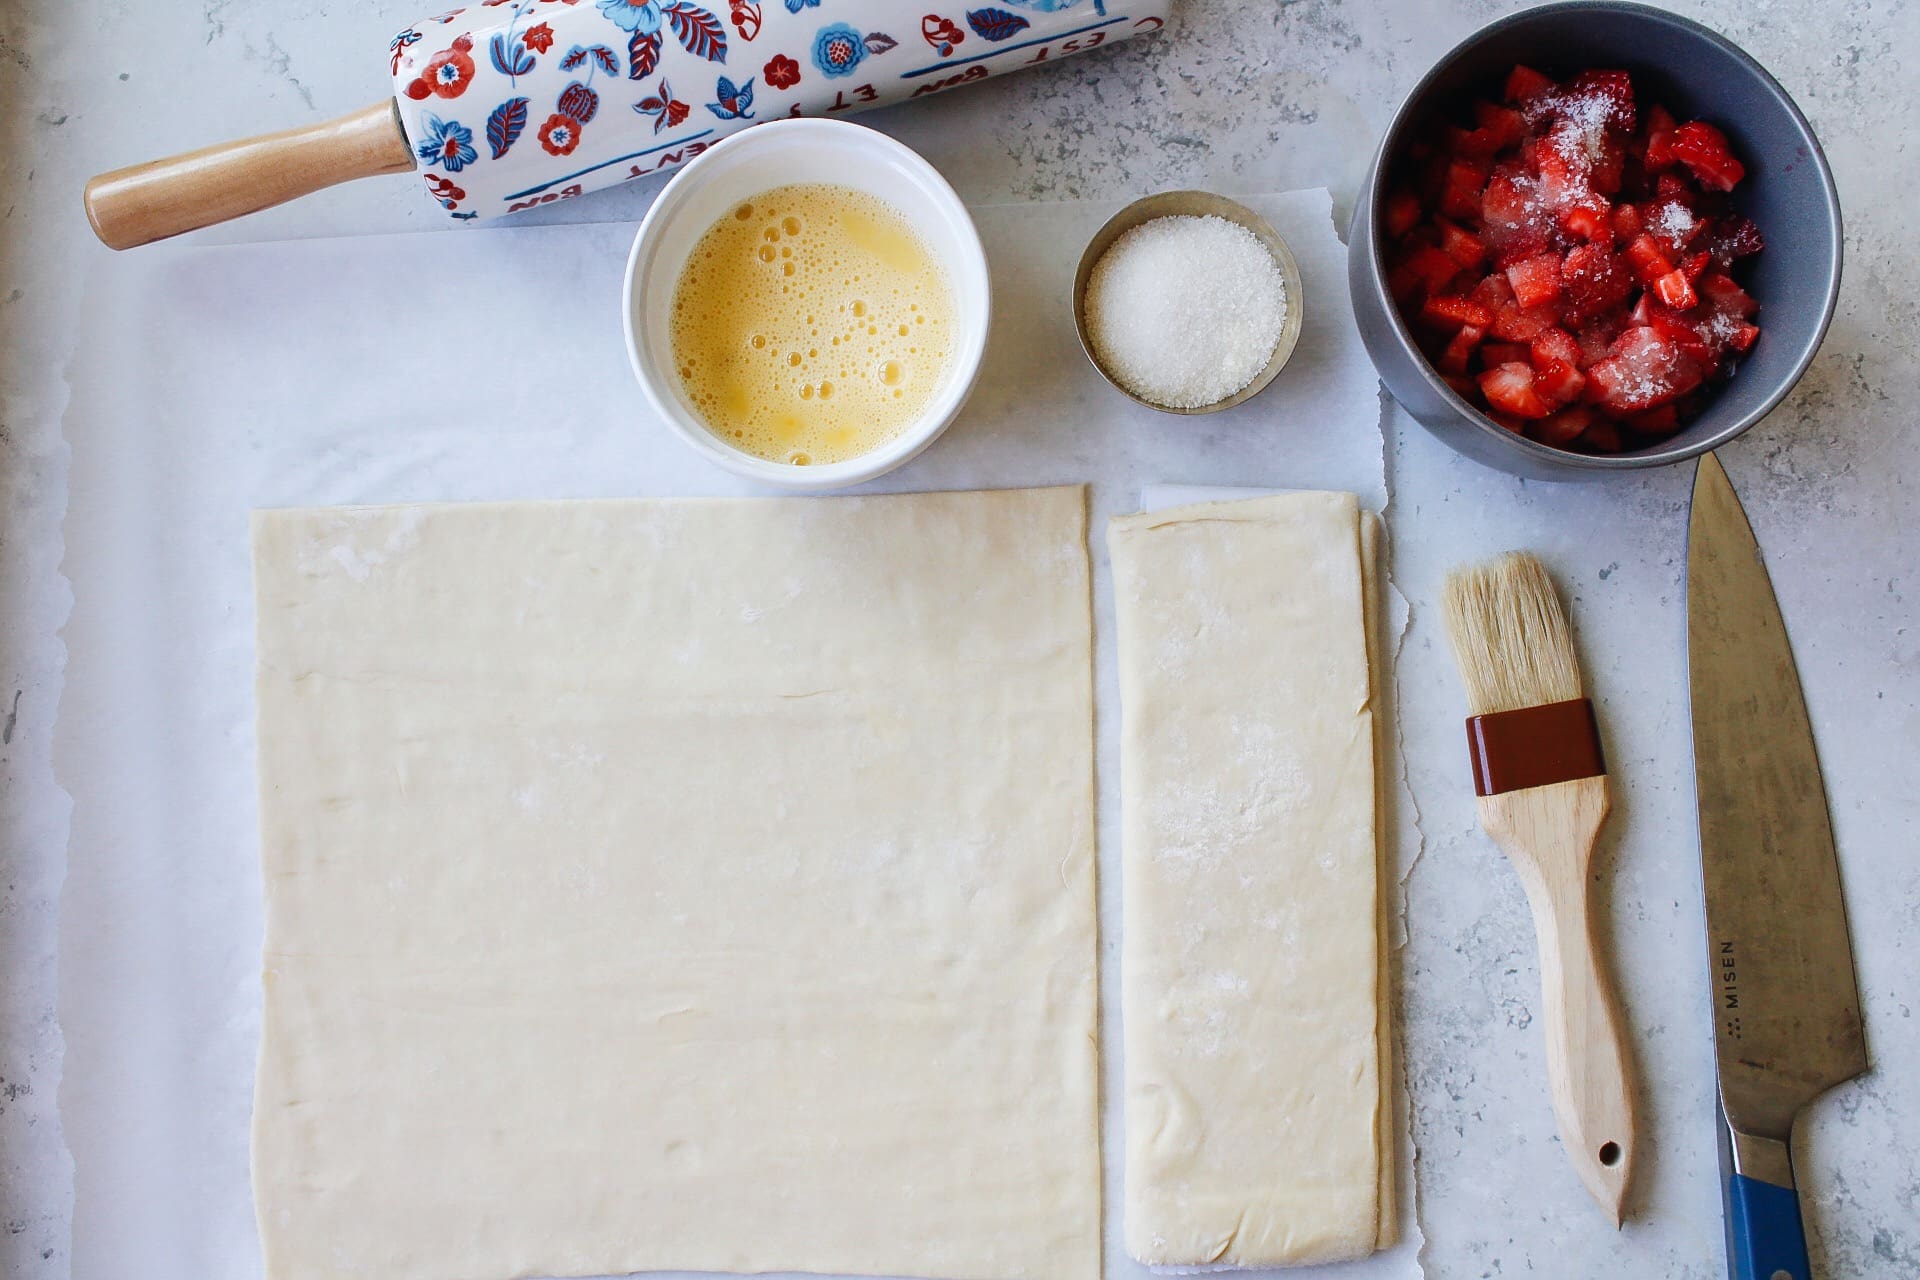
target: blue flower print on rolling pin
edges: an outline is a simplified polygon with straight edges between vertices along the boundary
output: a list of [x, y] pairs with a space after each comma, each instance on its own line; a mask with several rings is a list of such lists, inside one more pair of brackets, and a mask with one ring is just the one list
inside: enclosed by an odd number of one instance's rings
[[423, 120], [427, 136], [418, 146], [417, 152], [421, 160], [428, 165], [439, 164], [449, 172], [458, 172], [476, 160], [478, 154], [472, 143], [472, 131], [457, 122], [444, 120], [429, 113]]
[[830, 77], [850, 76], [867, 54], [860, 31], [848, 24], [840, 23], [823, 27], [816, 36], [813, 48], [813, 60], [821, 72]]
[[623, 30], [632, 33], [637, 32], [650, 35], [658, 32], [662, 24], [662, 14], [659, 0], [597, 0], [597, 6], [601, 13]]
[[813, 47], [813, 60], [822, 73], [829, 77], [848, 77], [868, 56], [882, 54], [896, 47], [898, 42], [885, 33], [875, 32], [862, 35], [858, 29], [846, 23], [836, 23], [822, 28], [816, 35]]

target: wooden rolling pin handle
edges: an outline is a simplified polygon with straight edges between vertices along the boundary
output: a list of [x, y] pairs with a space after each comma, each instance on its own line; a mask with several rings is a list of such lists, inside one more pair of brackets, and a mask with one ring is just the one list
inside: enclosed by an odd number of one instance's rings
[[346, 181], [412, 169], [415, 163], [393, 102], [389, 99], [332, 121], [224, 144], [96, 176], [86, 186], [84, 200], [89, 220], [101, 242], [119, 251], [256, 212]]
[[1636, 1154], [1636, 1108], [1618, 1003], [1592, 917], [1592, 849], [1610, 804], [1604, 777], [1592, 777], [1480, 798], [1486, 828], [1507, 852], [1524, 885], [1534, 921], [1540, 958], [1547, 1062], [1554, 1111], [1569, 1158], [1591, 1195], [1618, 1225]]

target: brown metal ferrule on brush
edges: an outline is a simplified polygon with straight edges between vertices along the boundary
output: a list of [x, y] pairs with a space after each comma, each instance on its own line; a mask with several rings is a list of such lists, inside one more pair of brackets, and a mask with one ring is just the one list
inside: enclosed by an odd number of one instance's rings
[[1584, 697], [1560, 702], [1470, 717], [1466, 722], [1476, 795], [1484, 797], [1604, 775], [1606, 771], [1592, 702]]
[[1539, 947], [1543, 1029], [1552, 1102], [1567, 1155], [1588, 1190], [1617, 1225], [1636, 1156], [1635, 1107], [1619, 1007], [1594, 918], [1594, 845], [1611, 803], [1593, 704], [1583, 693], [1569, 625], [1546, 571], [1532, 557], [1515, 555], [1458, 575], [1449, 581], [1449, 631], [1475, 713], [1466, 723], [1480, 821], [1514, 866], [1528, 898]]

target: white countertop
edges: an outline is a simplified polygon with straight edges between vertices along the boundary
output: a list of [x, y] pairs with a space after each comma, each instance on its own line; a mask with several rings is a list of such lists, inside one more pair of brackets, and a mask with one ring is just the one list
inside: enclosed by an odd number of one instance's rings
[[[1396, 583], [1413, 607], [1397, 674], [1420, 857], [1409, 879], [1401, 1007], [1428, 1275], [1722, 1276], [1710, 1126], [1711, 1056], [1680, 652], [1688, 467], [1577, 487], [1521, 482], [1456, 457], [1394, 409], [1385, 417]], [[1758, 6], [1715, 1], [1683, 7], [1745, 44], [1794, 93], [1827, 144], [1847, 212], [1849, 266], [1841, 306], [1823, 354], [1788, 404], [1722, 455], [1760, 534], [1798, 652], [1828, 776], [1876, 1073], [1834, 1092], [1812, 1111], [1798, 1148], [1818, 1274], [1842, 1278], [1920, 1274], [1920, 1030], [1912, 1013], [1920, 919], [1914, 755], [1920, 751], [1920, 647], [1910, 603], [1920, 428], [1908, 406], [1920, 399], [1920, 277], [1900, 240], [1920, 157], [1905, 141], [1920, 119], [1907, 77], [1920, 58], [1920, 18], [1900, 7], [1785, 0]], [[386, 37], [419, 14], [400, 0], [334, 8], [268, 0], [22, 2], [0, 11], [0, 326], [0, 476], [6, 477], [0, 714], [0, 1274], [30, 1280], [68, 1276], [72, 1176], [56, 1110], [61, 1067], [55, 948], [69, 809], [49, 762], [62, 676], [62, 523], [70, 498], [62, 418], [86, 272], [105, 258], [79, 214], [78, 189], [90, 172], [226, 137], [325, 118], [375, 101], [384, 91]], [[1185, 184], [1232, 192], [1328, 185], [1344, 207], [1396, 97], [1448, 44], [1507, 6], [1389, 0], [1371, 5], [1187, 0], [1171, 33], [865, 118], [920, 149], [975, 203], [1116, 197]], [[1623, 796], [1611, 831], [1612, 925], [1643, 1074], [1649, 1148], [1623, 1237], [1602, 1222], [1561, 1158], [1544, 1090], [1531, 931], [1518, 883], [1476, 826], [1458, 738], [1459, 693], [1430, 602], [1448, 564], [1511, 546], [1537, 548], [1569, 594]], [[213, 233], [244, 240], [396, 231], [462, 235], [408, 183], [369, 180]], [[551, 221], [631, 221], [658, 190], [657, 179], [533, 215]], [[1185, 481], [1212, 482], [1202, 437]], [[1283, 457], [1260, 482], [1285, 483]]]

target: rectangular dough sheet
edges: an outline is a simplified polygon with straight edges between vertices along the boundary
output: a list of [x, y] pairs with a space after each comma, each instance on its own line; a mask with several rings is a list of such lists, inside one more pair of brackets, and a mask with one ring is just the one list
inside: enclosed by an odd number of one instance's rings
[[793, 1271], [987, 1280], [1096, 1280], [1100, 1267], [1090, 602], [1084, 490], [1077, 488], [834, 499], [636, 501], [260, 512], [255, 517], [260, 777], [267, 916], [264, 1028], [253, 1124], [256, 1205], [269, 1280], [499, 1280], [652, 1270]]
[[1348, 494], [1297, 493], [1245, 501], [1199, 504], [1115, 519], [1109, 529], [1118, 620], [1122, 717], [1126, 1242], [1136, 1260], [1164, 1268], [1269, 1267], [1353, 1260], [1394, 1241], [1394, 1152], [1388, 1122], [1392, 1056], [1375, 731], [1377, 521]]

